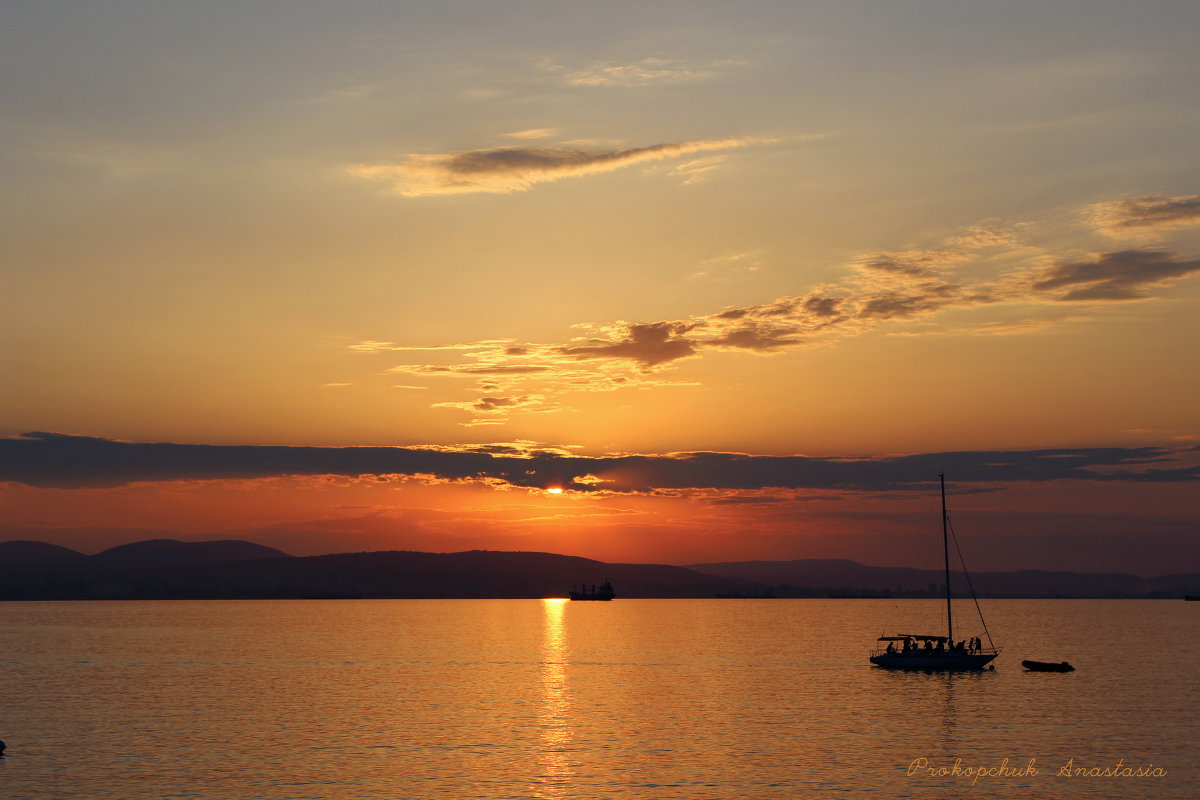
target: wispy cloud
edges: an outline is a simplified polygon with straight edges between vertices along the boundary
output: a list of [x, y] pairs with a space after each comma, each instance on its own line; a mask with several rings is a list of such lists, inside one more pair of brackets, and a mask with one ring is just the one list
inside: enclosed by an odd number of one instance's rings
[[[440, 154], [412, 154], [395, 164], [358, 164], [347, 168], [350, 175], [365, 179], [386, 182], [399, 194], [410, 197], [470, 193], [509, 193], [528, 190], [535, 185], [567, 178], [606, 173], [637, 164], [673, 159], [695, 153], [735, 149], [769, 141], [755, 138], [729, 138], [725, 139], [660, 144], [637, 148], [599, 150], [567, 146], [502, 147]], [[703, 174], [694, 172], [684, 180]], [[703, 171], [717, 166], [713, 161]]]
[[1098, 230], [1110, 236], [1118, 237], [1137, 236], [1142, 234], [1189, 227], [1200, 227], [1200, 195], [1175, 196], [1150, 195], [1139, 197], [1094, 204], [1090, 209], [1092, 220]]
[[691, 274], [690, 278], [723, 278], [748, 272], [755, 272], [763, 266], [763, 253], [759, 251], [745, 251], [713, 257], [700, 262], [698, 269]]
[[567, 83], [577, 86], [604, 87], [643, 87], [653, 85], [692, 82], [708, 80], [732, 67], [740, 66], [740, 62], [729, 60], [699, 64], [677, 59], [649, 57], [633, 62], [596, 62], [580, 68], [567, 68], [547, 64], [548, 69], [564, 72]]
[[513, 413], [542, 413], [564, 409], [563, 395], [573, 392], [607, 392], [630, 387], [642, 388], [693, 385], [685, 382], [668, 380], [649, 374], [652, 362], [663, 362], [663, 348], [669, 350], [671, 345], [653, 332], [628, 333], [628, 325], [622, 324], [618, 328], [588, 329], [588, 335], [576, 337], [566, 344], [518, 344], [511, 342], [481, 342], [469, 347], [458, 347], [463, 359], [455, 363], [409, 363], [388, 367], [386, 372], [419, 376], [432, 379], [470, 379], [475, 381], [476, 400], [436, 402], [433, 407], [459, 409], [471, 415], [464, 425], [470, 427], [504, 422]]
[[[568, 409], [571, 394], [697, 385], [690, 381], [668, 379], [674, 367], [718, 350], [765, 356], [798, 348], [824, 345], [879, 329], [894, 335], [924, 335], [947, 332], [944, 325], [932, 326], [933, 317], [950, 309], [1003, 308], [1002, 320], [960, 317], [958, 333], [978, 335], [1017, 335], [1075, 321], [1112, 303], [1150, 298], [1169, 283], [1200, 272], [1200, 261], [1160, 250], [1129, 250], [1062, 259], [1021, 241], [1022, 225], [977, 225], [937, 246], [865, 254], [848, 264], [843, 280], [763, 303], [731, 307], [685, 318], [575, 326], [579, 334], [558, 342], [520, 342], [502, 339], [409, 348], [386, 342], [366, 341], [352, 347], [365, 353], [430, 350], [429, 358], [386, 367], [387, 371], [431, 378], [474, 379], [476, 399], [439, 402], [436, 406], [468, 412], [466, 425], [497, 424], [512, 415]], [[750, 252], [712, 260], [707, 269], [749, 269], [758, 264], [758, 255]], [[458, 352], [463, 358], [449, 364], [434, 351]]]
[[557, 134], [557, 130], [550, 128], [537, 128], [535, 129], [530, 129], [504, 134], [508, 138], [512, 138], [520, 140], [534, 140], [550, 138]]
[[519, 410], [528, 413], [549, 413], [560, 410], [561, 406], [543, 395], [533, 394], [515, 396], [495, 395], [486, 395], [472, 401], [436, 403], [434, 407], [457, 408], [472, 413], [472, 418], [467, 427], [475, 427], [500, 424], [510, 412]]

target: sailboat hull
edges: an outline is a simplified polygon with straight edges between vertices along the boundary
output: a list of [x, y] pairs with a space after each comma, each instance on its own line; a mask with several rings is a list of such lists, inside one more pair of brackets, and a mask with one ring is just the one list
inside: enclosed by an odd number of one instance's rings
[[877, 666], [889, 669], [905, 669], [955, 671], [983, 670], [999, 653], [969, 654], [965, 653], [923, 654], [913, 655], [884, 653], [870, 656], [870, 661]]

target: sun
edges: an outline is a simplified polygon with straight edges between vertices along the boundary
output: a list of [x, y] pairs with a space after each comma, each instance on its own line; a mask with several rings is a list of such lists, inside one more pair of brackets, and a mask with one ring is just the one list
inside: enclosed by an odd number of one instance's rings
[[549, 487], [546, 491], [551, 494], [561, 494], [564, 490], [560, 487]]

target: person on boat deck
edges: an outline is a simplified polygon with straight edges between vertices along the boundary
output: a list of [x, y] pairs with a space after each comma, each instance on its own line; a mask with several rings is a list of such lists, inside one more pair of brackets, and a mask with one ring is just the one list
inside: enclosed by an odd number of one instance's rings
[[935, 648], [936, 652], [941, 653], [944, 651], [944, 642], [941, 640], [939, 640]]
[[924, 649], [926, 653], [932, 652], [932, 642], [926, 638], [924, 646]]
[[895, 650], [894, 643], [889, 642], [886, 651], [889, 654], [894, 654]]

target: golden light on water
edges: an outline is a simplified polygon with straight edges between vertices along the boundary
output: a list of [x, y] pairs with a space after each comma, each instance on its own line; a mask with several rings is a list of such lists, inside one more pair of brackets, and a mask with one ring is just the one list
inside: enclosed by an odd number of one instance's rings
[[538, 754], [540, 797], [553, 798], [565, 797], [573, 773], [568, 757], [572, 742], [571, 713], [566, 684], [566, 648], [564, 619], [567, 601], [563, 598], [547, 598], [542, 600], [544, 612], [543, 640], [540, 648], [541, 664], [541, 705], [537, 716], [541, 740]]

